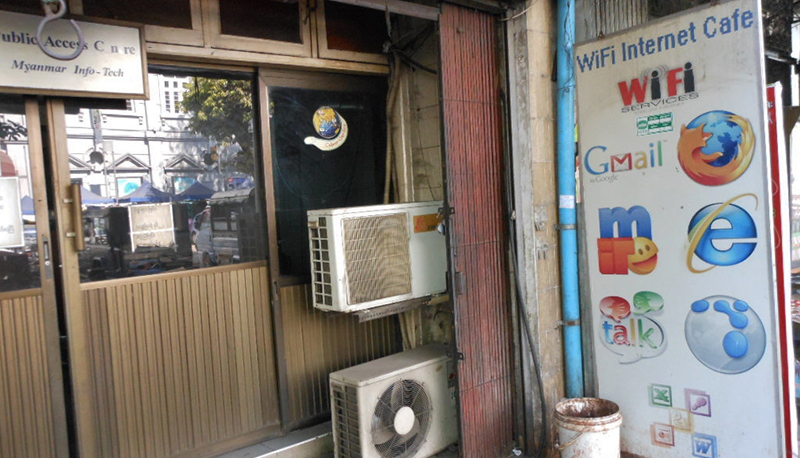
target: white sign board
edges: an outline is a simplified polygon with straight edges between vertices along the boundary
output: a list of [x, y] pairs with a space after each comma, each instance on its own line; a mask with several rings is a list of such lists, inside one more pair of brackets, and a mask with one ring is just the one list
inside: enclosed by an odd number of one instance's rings
[[24, 246], [24, 237], [21, 204], [19, 193], [19, 179], [16, 177], [0, 177], [0, 248], [8, 248]]
[[[50, 57], [39, 48], [36, 36], [38, 25], [45, 16], [40, 16], [0, 11], [0, 90], [21, 93], [84, 96], [88, 93], [95, 97], [146, 98], [147, 92], [145, 66], [145, 52], [140, 28], [76, 21], [85, 36], [83, 50], [78, 57], [72, 60], [61, 60]], [[68, 20], [60, 19], [48, 23], [43, 30], [42, 38], [47, 48], [59, 55], [71, 55], [78, 47], [78, 36]]]
[[150, 204], [134, 205], [129, 208], [130, 232], [132, 251], [136, 251], [137, 248], [144, 247], [171, 247], [175, 245], [174, 230], [174, 224], [172, 212], [172, 207], [170, 203], [159, 203], [155, 204]]
[[693, 10], [576, 47], [579, 142], [593, 336], [599, 396], [619, 403], [623, 415], [622, 450], [646, 457], [786, 457], [786, 430], [782, 399], [777, 297], [762, 45], [761, 11], [757, 0], [738, 0]]

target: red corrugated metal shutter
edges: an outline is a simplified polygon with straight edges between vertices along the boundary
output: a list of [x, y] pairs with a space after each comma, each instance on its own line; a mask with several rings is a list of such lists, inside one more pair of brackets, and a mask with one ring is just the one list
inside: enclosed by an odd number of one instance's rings
[[513, 439], [511, 344], [511, 326], [506, 261], [506, 239], [503, 203], [503, 149], [496, 20], [494, 16], [445, 3], [441, 18], [441, 61], [447, 191], [448, 205], [455, 211], [450, 217], [451, 278], [456, 321], [456, 346], [464, 358], [458, 365], [462, 450], [465, 458], [490, 458], [506, 456]]

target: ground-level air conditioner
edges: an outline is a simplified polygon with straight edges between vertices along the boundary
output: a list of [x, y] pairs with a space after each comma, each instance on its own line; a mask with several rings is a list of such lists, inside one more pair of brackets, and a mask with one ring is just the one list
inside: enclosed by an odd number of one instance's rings
[[362, 364], [330, 374], [331, 406], [335, 454], [337, 458], [422, 458], [432, 456], [457, 440], [458, 434], [454, 390], [455, 366], [446, 353], [446, 347], [442, 345], [429, 345]]
[[308, 211], [308, 221], [314, 306], [322, 310], [350, 312], [443, 292], [446, 288], [446, 258], [445, 237], [436, 229], [441, 221], [441, 202], [424, 202]]

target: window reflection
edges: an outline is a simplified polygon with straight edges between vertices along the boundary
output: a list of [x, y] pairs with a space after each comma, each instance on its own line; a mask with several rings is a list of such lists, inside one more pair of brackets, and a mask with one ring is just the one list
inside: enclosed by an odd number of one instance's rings
[[18, 98], [3, 96], [0, 100], [0, 292], [37, 288], [41, 283], [35, 208], [34, 204], [28, 145], [27, 119], [24, 114], [24, 102]]
[[238, 78], [161, 72], [149, 74], [149, 87], [162, 87], [163, 91], [152, 91], [152, 99], [145, 101], [131, 101], [124, 106], [93, 107], [79, 106], [68, 109], [67, 129], [72, 177], [83, 183], [84, 233], [88, 248], [79, 255], [82, 281], [91, 281], [151, 274], [261, 260], [265, 259], [264, 206], [259, 185], [258, 158], [253, 127], [253, 80], [249, 76]]

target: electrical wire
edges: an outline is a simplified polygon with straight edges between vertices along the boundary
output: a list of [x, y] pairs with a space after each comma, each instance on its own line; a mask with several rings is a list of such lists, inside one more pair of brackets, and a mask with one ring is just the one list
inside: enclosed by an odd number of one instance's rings
[[[544, 387], [539, 362], [537, 356], [537, 349], [526, 313], [527, 308], [522, 289], [516, 240], [517, 230], [516, 220], [512, 215], [511, 209], [515, 208], [513, 192], [513, 166], [505, 168], [505, 181], [506, 207], [509, 211], [508, 220], [510, 221], [509, 228], [509, 248], [513, 262], [514, 277], [518, 316], [523, 325], [532, 361], [538, 389], [541, 423], [539, 442], [535, 449], [535, 457], [540, 458], [545, 456], [544, 451], [547, 429], [548, 431], [544, 391]], [[504, 134], [506, 138], [505, 144], [510, 146], [510, 122], [505, 122], [506, 128]], [[506, 164], [511, 164], [511, 148], [507, 146], [504, 150], [504, 157]], [[502, 99], [505, 105], [506, 119], [510, 119], [510, 108], [506, 100], [507, 95], [503, 95]]]
[[516, 224], [514, 221], [511, 226], [510, 246], [514, 267], [514, 276], [517, 295], [518, 310], [519, 318], [524, 327], [537, 381], [542, 426], [540, 430], [540, 440], [536, 450], [536, 457], [543, 457], [542, 452], [546, 441], [547, 423], [546, 410], [544, 394], [544, 389], [540, 366], [536, 355], [537, 351], [531, 328], [526, 315], [527, 306], [524, 298], [519, 275], [519, 265], [515, 240], [516, 234]]

